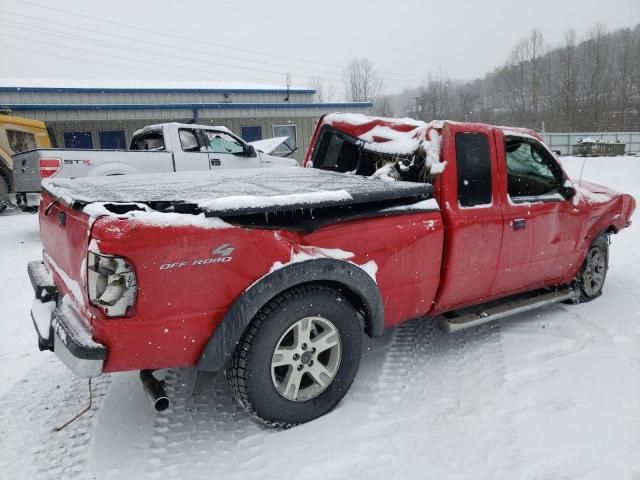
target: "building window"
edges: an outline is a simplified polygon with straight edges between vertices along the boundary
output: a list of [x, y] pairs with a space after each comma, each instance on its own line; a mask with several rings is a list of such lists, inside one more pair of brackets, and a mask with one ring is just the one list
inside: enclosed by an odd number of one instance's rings
[[127, 149], [126, 145], [125, 134], [123, 130], [114, 130], [110, 131], [103, 131], [99, 133], [100, 143], [100, 148], [105, 149]]
[[288, 137], [287, 141], [277, 147], [274, 152], [276, 154], [285, 154], [293, 152], [297, 149], [297, 129], [296, 125], [273, 125], [273, 137]]
[[93, 149], [93, 143], [92, 139], [91, 132], [87, 131], [79, 131], [75, 132], [64, 132], [64, 140], [65, 148], [89, 149]]
[[247, 142], [252, 142], [262, 140], [262, 130], [260, 126], [242, 126], [241, 129], [241, 138]]
[[24, 151], [31, 150], [37, 148], [35, 138], [32, 133], [15, 130], [6, 129], [6, 131], [9, 143], [10, 148], [15, 155]]

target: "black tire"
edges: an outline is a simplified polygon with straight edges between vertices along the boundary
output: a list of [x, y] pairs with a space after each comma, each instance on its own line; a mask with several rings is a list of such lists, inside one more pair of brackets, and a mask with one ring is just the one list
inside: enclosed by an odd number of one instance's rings
[[607, 236], [601, 235], [590, 246], [583, 264], [580, 269], [574, 282], [577, 293], [577, 303], [583, 303], [591, 301], [599, 297], [602, 293], [603, 288], [608, 270], [609, 262], [609, 244]]
[[[362, 327], [356, 310], [338, 291], [322, 286], [302, 286], [280, 294], [263, 307], [253, 320], [237, 347], [230, 367], [226, 373], [234, 395], [247, 411], [269, 426], [280, 428], [286, 428], [313, 420], [331, 411], [340, 401], [350, 388], [359, 367], [362, 347]], [[333, 378], [323, 386], [318, 385], [313, 388], [325, 388], [319, 393], [310, 399], [294, 401], [285, 397], [276, 387], [276, 371], [272, 364], [275, 351], [289, 331], [308, 318], [328, 320], [332, 328], [338, 332], [337, 341], [340, 345], [338, 353], [339, 359]], [[304, 369], [313, 365], [312, 361], [297, 369]], [[314, 383], [310, 374], [305, 381]], [[319, 353], [316, 362], [322, 361]]]
[[4, 174], [0, 172], [0, 212], [4, 211], [7, 207], [9, 205], [9, 201], [8, 196], [11, 191], [10, 183], [4, 175]]

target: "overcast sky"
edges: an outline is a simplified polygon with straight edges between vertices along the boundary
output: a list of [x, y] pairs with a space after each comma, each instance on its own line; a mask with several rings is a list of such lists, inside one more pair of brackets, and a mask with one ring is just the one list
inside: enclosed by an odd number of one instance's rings
[[295, 86], [309, 86], [312, 76], [321, 77], [337, 91], [341, 90], [340, 71], [353, 57], [369, 57], [383, 78], [385, 93], [399, 92], [403, 87], [417, 85], [430, 69], [441, 67], [455, 79], [469, 79], [482, 76], [503, 62], [517, 41], [535, 27], [540, 29], [549, 43], [559, 43], [567, 29], [574, 28], [580, 37], [599, 20], [611, 30], [640, 23], [640, 0], [546, 0], [526, 1], [500, 0], [417, 1], [293, 0], [196, 1], [176, 0], [88, 2], [84, 0], [0, 0], [0, 77], [27, 78], [138, 80], [237, 80], [283, 85], [288, 71]]

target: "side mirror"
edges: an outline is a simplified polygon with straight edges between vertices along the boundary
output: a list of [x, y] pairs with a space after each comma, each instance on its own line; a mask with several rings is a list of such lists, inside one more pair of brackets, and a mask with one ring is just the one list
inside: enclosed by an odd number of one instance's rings
[[576, 194], [576, 189], [572, 186], [568, 185], [566, 185], [561, 188], [561, 192], [560, 192], [565, 199], [569, 200], [573, 198]]
[[257, 156], [257, 154], [254, 147], [252, 145], [248, 145], [248, 148], [246, 152], [246, 156], [252, 158]]

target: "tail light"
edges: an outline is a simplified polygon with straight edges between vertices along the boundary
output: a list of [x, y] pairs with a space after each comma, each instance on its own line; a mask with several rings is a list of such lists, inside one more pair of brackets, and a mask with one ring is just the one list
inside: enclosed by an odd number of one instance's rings
[[87, 285], [89, 297], [91, 304], [102, 309], [105, 315], [109, 317], [125, 317], [128, 309], [134, 305], [137, 291], [137, 283], [135, 273], [132, 266], [122, 257], [99, 254], [89, 251], [88, 256], [88, 268]]
[[57, 158], [39, 158], [39, 172], [41, 178], [45, 178], [52, 177], [60, 171], [62, 167], [62, 163], [61, 159]]

